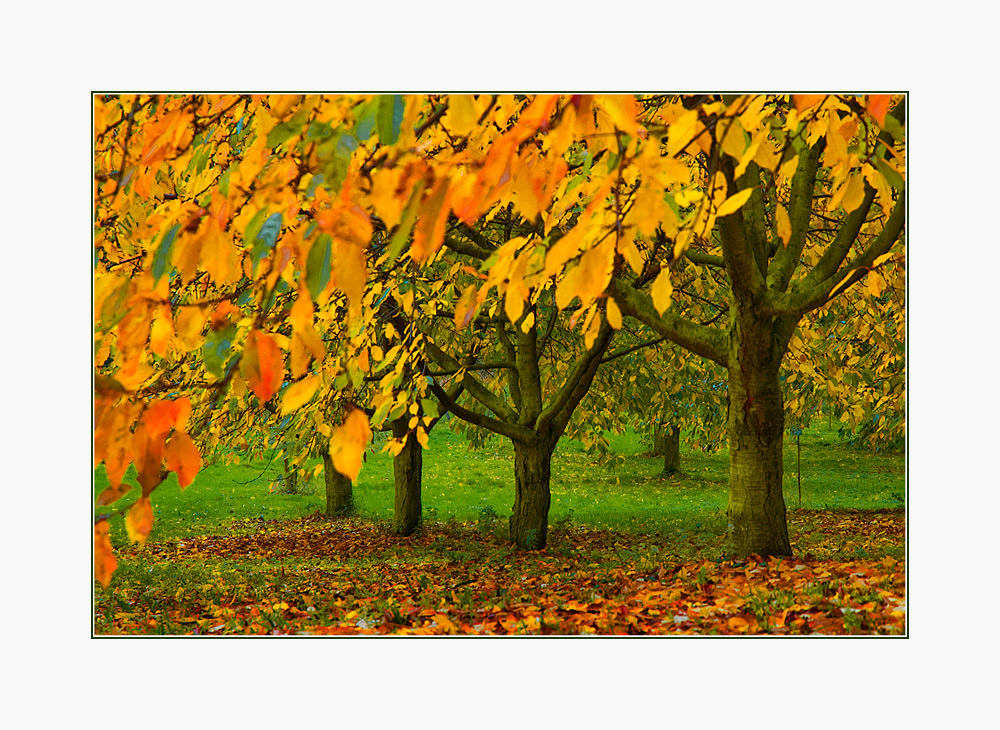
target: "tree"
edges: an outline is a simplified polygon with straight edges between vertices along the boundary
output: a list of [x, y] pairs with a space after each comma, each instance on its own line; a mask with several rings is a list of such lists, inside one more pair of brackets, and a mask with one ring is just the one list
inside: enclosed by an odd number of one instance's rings
[[[239, 435], [225, 428], [246, 413], [273, 408], [328, 439], [335, 470], [354, 478], [371, 431], [394, 421], [433, 393], [457, 412], [514, 440], [517, 489], [511, 536], [524, 547], [544, 545], [547, 457], [587, 390], [624, 314], [726, 370], [729, 379], [730, 511], [736, 551], [781, 555], [789, 551], [781, 488], [782, 400], [778, 372], [799, 320], [884, 265], [902, 230], [905, 192], [901, 105], [888, 113], [889, 97], [467, 96], [170, 96], [95, 97], [95, 460], [107, 468], [111, 485], [101, 504], [121, 497], [124, 468], [135, 462], [143, 494], [126, 518], [131, 536], [142, 540], [152, 522], [149, 496], [171, 470], [189, 484], [207, 450]], [[705, 287], [703, 316], [669, 310], [675, 279], [686, 265]], [[397, 296], [407, 318], [394, 321], [405, 342], [386, 351], [378, 346], [379, 312], [387, 292]], [[575, 333], [574, 363], [539, 360], [540, 345], [552, 327]], [[469, 347], [477, 343], [501, 354], [505, 385], [490, 391]], [[422, 446], [434, 416], [418, 413], [406, 425]], [[98, 564], [110, 565], [105, 526], [94, 530]], [[456, 380], [467, 389], [461, 405], [442, 391]], [[345, 410], [367, 383], [365, 405]], [[451, 328], [443, 329], [441, 310], [451, 308]], [[341, 335], [327, 340], [318, 334], [332, 326]], [[394, 453], [406, 444], [400, 434], [390, 442]]]
[[[893, 256], [889, 252], [902, 232], [905, 208], [901, 174], [892, 164], [900, 156], [902, 107], [885, 117], [884, 100], [868, 100], [868, 115], [856, 99], [795, 98], [791, 109], [775, 103], [769, 112], [755, 100], [728, 100], [700, 110], [692, 122], [703, 131], [681, 136], [685, 146], [700, 133], [707, 137], [693, 152], [704, 162], [707, 219], [718, 226], [695, 224], [695, 230], [712, 235], [695, 240], [693, 231], [684, 246], [674, 244], [670, 262], [681, 256], [724, 269], [730, 282], [729, 315], [726, 330], [703, 327], [672, 315], [656, 297], [656, 279], [650, 296], [641, 291], [642, 281], [613, 280], [610, 290], [624, 310], [675, 341], [724, 367], [728, 372], [729, 394], [730, 501], [728, 510], [734, 546], [739, 554], [790, 555], [782, 487], [782, 454], [784, 414], [779, 375], [782, 360], [802, 315], [822, 306]], [[870, 123], [874, 115], [893, 122], [880, 132]], [[748, 153], [771, 136], [777, 136], [778, 148], [759, 146], [753, 156]]]

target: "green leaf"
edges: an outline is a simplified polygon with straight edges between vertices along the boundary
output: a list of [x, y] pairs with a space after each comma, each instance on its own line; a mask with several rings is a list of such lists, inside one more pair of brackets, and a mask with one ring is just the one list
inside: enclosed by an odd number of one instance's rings
[[283, 220], [282, 213], [278, 212], [269, 216], [255, 235], [252, 252], [253, 262], [254, 266], [266, 255], [272, 250], [280, 233]]
[[171, 253], [172, 247], [176, 234], [181, 228], [180, 224], [177, 224], [164, 234], [154, 256], [152, 264], [152, 271], [154, 278], [154, 282], [157, 284], [164, 274], [170, 269]]
[[354, 135], [357, 140], [366, 140], [370, 138], [375, 131], [376, 127], [378, 111], [377, 106], [378, 99], [360, 105], [355, 111], [355, 122]]
[[884, 161], [882, 158], [875, 158], [875, 164], [878, 169], [884, 176], [887, 182], [898, 191], [901, 192], [905, 189], [905, 183], [901, 175]]
[[280, 123], [273, 128], [268, 135], [266, 142], [268, 147], [273, 148], [283, 143], [293, 136], [302, 132], [302, 128], [308, 113], [304, 108], [298, 112], [287, 121]]
[[306, 264], [306, 283], [311, 295], [315, 300], [325, 289], [331, 280], [332, 254], [332, 239], [329, 234], [324, 233], [319, 236], [310, 249]]
[[222, 329], [209, 332], [202, 347], [202, 356], [206, 369], [221, 381], [227, 368], [227, 364], [232, 358], [232, 344], [236, 334], [236, 325], [230, 325]]
[[377, 114], [377, 133], [383, 145], [392, 145], [397, 142], [401, 128], [405, 105], [402, 95], [384, 95], [379, 98]]

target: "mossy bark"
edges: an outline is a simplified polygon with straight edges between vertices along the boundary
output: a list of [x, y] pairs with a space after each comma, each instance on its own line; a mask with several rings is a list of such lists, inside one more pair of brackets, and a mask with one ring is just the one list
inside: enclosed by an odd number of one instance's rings
[[550, 491], [551, 457], [557, 439], [540, 438], [530, 440], [514, 440], [515, 498], [510, 523], [510, 540], [522, 549], [532, 550], [545, 548], [547, 539], [547, 519], [551, 500]]
[[394, 470], [395, 503], [392, 530], [395, 535], [406, 536], [413, 534], [419, 524], [422, 515], [421, 490], [423, 450], [414, 433], [408, 430], [406, 419], [400, 419], [392, 423], [393, 437], [406, 439], [402, 450], [394, 458], [393, 466]]
[[675, 474], [681, 470], [681, 430], [679, 426], [673, 424], [664, 427], [662, 436], [663, 474]]
[[730, 407], [728, 421], [730, 476], [728, 511], [733, 548], [738, 555], [787, 556], [792, 554], [786, 523], [786, 508], [783, 495], [783, 451], [784, 421], [783, 402], [778, 374], [781, 358], [773, 336], [773, 324], [770, 318], [758, 318], [745, 314], [739, 318], [731, 333], [729, 380]]
[[326, 516], [330, 517], [347, 515], [352, 514], [354, 510], [352, 484], [351, 479], [337, 471], [329, 454], [328, 450], [324, 449], [323, 456], [326, 493]]

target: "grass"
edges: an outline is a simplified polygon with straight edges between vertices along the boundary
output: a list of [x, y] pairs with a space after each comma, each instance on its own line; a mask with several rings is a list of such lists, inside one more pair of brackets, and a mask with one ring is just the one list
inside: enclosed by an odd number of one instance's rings
[[[729, 559], [725, 545], [728, 453], [707, 454], [682, 447], [680, 475], [662, 476], [662, 458], [646, 455], [646, 445], [632, 432], [610, 439], [613, 457], [602, 465], [578, 442], [564, 440], [553, 455], [549, 541], [546, 550], [526, 554], [512, 548], [505, 536], [513, 498], [511, 446], [498, 438], [473, 451], [461, 437], [439, 427], [423, 457], [423, 524], [415, 536], [400, 539], [385, 529], [393, 509], [392, 458], [374, 446], [354, 488], [357, 516], [329, 521], [319, 516], [326, 506], [322, 475], [301, 481], [296, 495], [273, 488], [284, 472], [279, 458], [204, 467], [192, 485], [180, 491], [173, 476], [153, 493], [154, 526], [144, 545], [129, 543], [122, 515], [139, 494], [132, 469], [125, 478], [134, 488], [117, 504], [96, 511], [111, 514], [111, 539], [119, 562], [110, 586], [94, 592], [94, 634], [355, 634], [359, 633], [568, 634], [760, 633], [905, 634], [905, 457], [854, 451], [822, 424], [802, 433], [802, 506], [799, 510], [795, 437], [785, 440], [785, 497], [794, 558], [761, 562]], [[95, 470], [95, 497], [108, 483], [102, 467]]]
[[[611, 437], [611, 451], [620, 457], [609, 466], [599, 464], [579, 442], [563, 439], [552, 459], [550, 526], [576, 524], [637, 534], [691, 533], [714, 537], [724, 532], [729, 455], [724, 449], [710, 455], [682, 447], [680, 475], [663, 476], [661, 458], [645, 455], [647, 447], [636, 434], [629, 432]], [[286, 494], [271, 487], [283, 474], [282, 461], [267, 454], [262, 461], [206, 466], [186, 490], [180, 490], [173, 475], [153, 493], [154, 523], [150, 541], [177, 539], [195, 535], [224, 534], [242, 520], [300, 518], [326, 509], [322, 473], [301, 485], [298, 494]], [[434, 431], [424, 459], [422, 500], [425, 520], [471, 522], [494, 529], [509, 516], [513, 501], [512, 448], [506, 439], [493, 438], [483, 449], [470, 450], [464, 439], [442, 427]], [[871, 510], [901, 508], [905, 498], [905, 457], [857, 451], [841, 442], [836, 432], [819, 423], [801, 435], [802, 510]], [[359, 517], [376, 521], [391, 520], [394, 500], [391, 455], [380, 453], [381, 440], [371, 449], [353, 491]], [[786, 437], [784, 496], [790, 511], [799, 508], [798, 472], [795, 436]], [[127, 544], [122, 518], [116, 515], [111, 521], [111, 537], [116, 548]], [[119, 515], [139, 494], [137, 485], [112, 508]], [[102, 466], [95, 471], [95, 496], [108, 484]], [[124, 481], [137, 484], [131, 467]]]

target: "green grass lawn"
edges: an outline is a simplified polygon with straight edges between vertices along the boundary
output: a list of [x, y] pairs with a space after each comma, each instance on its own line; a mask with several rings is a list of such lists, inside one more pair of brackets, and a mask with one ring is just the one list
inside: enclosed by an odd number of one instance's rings
[[[621, 456], [612, 467], [598, 463], [579, 442], [563, 439], [554, 453], [552, 465], [550, 524], [577, 524], [647, 534], [687, 531], [718, 535], [724, 531], [727, 497], [728, 451], [707, 454], [682, 447], [680, 475], [662, 476], [662, 458], [644, 455], [648, 448], [634, 432], [611, 437], [611, 452]], [[321, 473], [299, 487], [299, 494], [286, 494], [270, 487], [283, 473], [282, 461], [265, 454], [264, 460], [206, 466], [188, 488], [180, 490], [173, 475], [152, 494], [155, 519], [150, 541], [224, 532], [239, 520], [294, 518], [325, 510], [325, 495]], [[493, 438], [483, 449], [469, 450], [466, 440], [441, 426], [433, 432], [424, 459], [422, 499], [425, 519], [443, 521], [453, 518], [461, 522], [507, 518], [513, 504], [513, 451], [507, 439]], [[842, 443], [833, 429], [822, 423], [806, 430], [801, 437], [802, 509], [879, 509], [903, 507], [905, 496], [905, 456], [860, 452]], [[360, 517], [378, 521], [391, 520], [394, 499], [391, 455], [379, 452], [384, 436], [373, 445], [353, 490]], [[791, 511], [799, 507], [798, 471], [795, 436], [785, 437], [785, 501]], [[132, 467], [124, 480], [136, 487], [114, 506], [98, 508], [97, 512], [122, 512], [139, 494]], [[127, 540], [120, 515], [111, 519], [113, 544], [122, 546]], [[103, 466], [95, 471], [95, 495], [108, 485]]]

